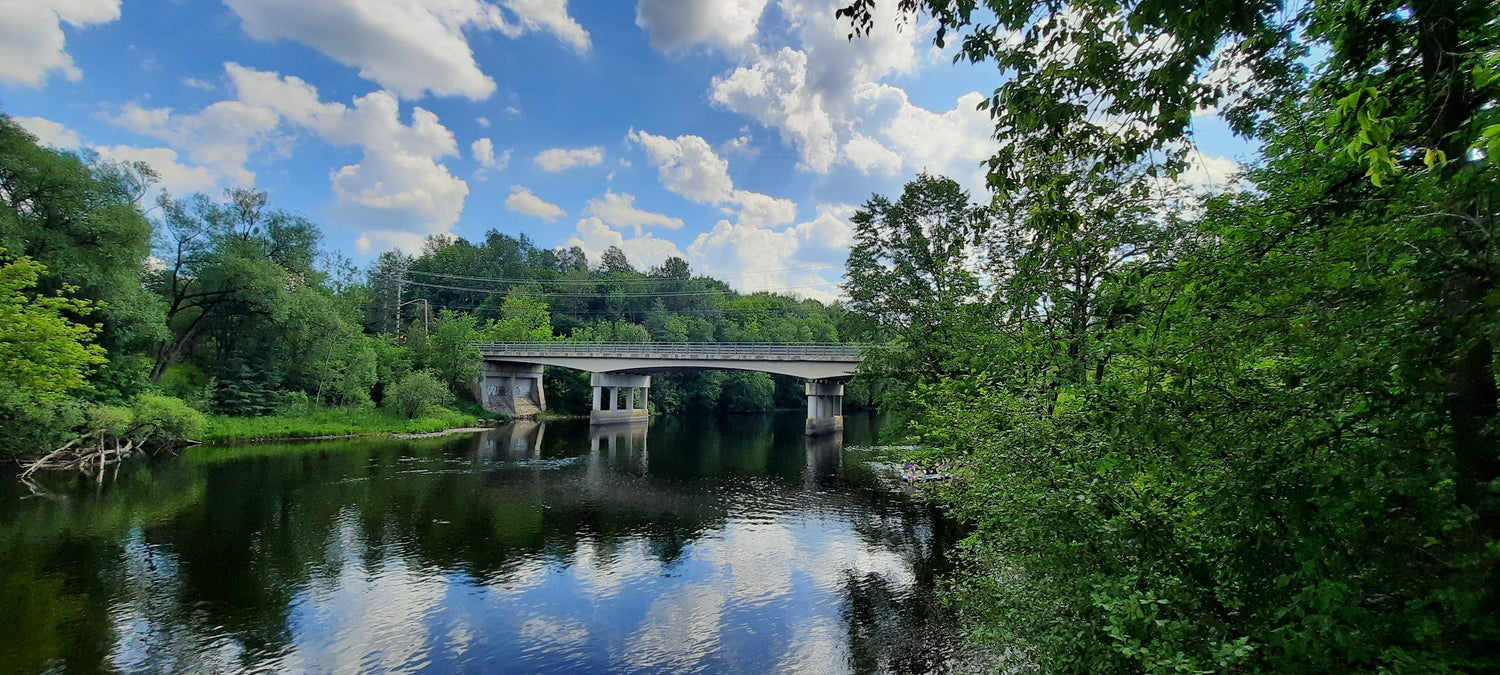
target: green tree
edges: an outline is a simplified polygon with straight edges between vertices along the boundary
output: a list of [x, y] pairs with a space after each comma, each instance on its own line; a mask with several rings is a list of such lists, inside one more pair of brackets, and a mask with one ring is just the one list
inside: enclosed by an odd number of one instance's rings
[[624, 321], [601, 320], [582, 325], [574, 329], [571, 337], [572, 341], [587, 342], [648, 342], [652, 340], [649, 330], [645, 326]]
[[[1011, 307], [1028, 306], [1044, 294], [1026, 292], [1088, 265], [1088, 250], [1172, 223], [1162, 210], [1144, 219], [1096, 217], [1097, 187], [1137, 174], [1171, 176], [1191, 157], [1190, 119], [1216, 105], [1237, 131], [1263, 141], [1262, 160], [1246, 172], [1247, 189], [1197, 201], [1182, 236], [1156, 237], [1170, 245], [1091, 284], [1093, 326], [1080, 333], [1094, 349], [1073, 349], [1052, 330], [1021, 330], [1003, 351], [1064, 374], [1057, 389], [1026, 387], [981, 368], [917, 389], [918, 434], [952, 463], [958, 479], [941, 489], [945, 502], [977, 528], [964, 549], [973, 571], [956, 581], [977, 634], [1021, 646], [1048, 672], [1478, 672], [1496, 669], [1496, 530], [1500, 525], [1495, 366], [1496, 184], [1498, 8], [1492, 3], [1364, 4], [1321, 0], [1290, 10], [1274, 3], [1046, 3], [913, 0], [898, 4], [933, 15], [940, 43], [957, 33], [962, 58], [996, 63], [1004, 77], [988, 104], [1004, 144], [989, 166], [998, 209], [1025, 203], [1013, 282], [1000, 290]], [[872, 2], [861, 0], [840, 12], [867, 28]], [[1076, 359], [1092, 352], [1111, 366], [1089, 378]], [[1067, 297], [1034, 305], [1066, 318]], [[1319, 57], [1309, 74], [1297, 64], [1308, 49]]]
[[98, 328], [79, 323], [70, 317], [85, 316], [95, 308], [91, 302], [66, 296], [71, 287], [63, 287], [56, 295], [32, 292], [45, 267], [25, 257], [9, 260], [0, 257], [0, 454], [21, 454], [56, 447], [85, 419], [86, 409], [75, 397], [89, 386], [88, 375], [106, 362], [104, 348], [94, 343]]
[[489, 322], [484, 330], [484, 339], [488, 341], [503, 342], [539, 342], [550, 341], [554, 338], [550, 312], [546, 302], [528, 296], [511, 296], [505, 298], [500, 310], [501, 318]]
[[866, 334], [877, 341], [892, 338], [903, 348], [877, 354], [865, 369], [872, 374], [908, 380], [930, 382], [970, 370], [973, 347], [991, 338], [994, 314], [986, 309], [987, 291], [980, 283], [981, 268], [973, 254], [993, 226], [989, 210], [971, 203], [969, 196], [954, 180], [922, 174], [906, 185], [896, 202], [876, 194], [853, 216], [854, 242], [847, 262], [849, 309], [867, 320]]
[[296, 214], [269, 208], [267, 194], [248, 190], [230, 190], [225, 203], [216, 202], [200, 194], [186, 200], [172, 200], [163, 195], [159, 205], [162, 209], [160, 253], [165, 265], [153, 278], [152, 288], [164, 299], [171, 336], [157, 347], [152, 379], [159, 379], [165, 368], [204, 341], [211, 341], [221, 361], [231, 357], [246, 358], [253, 348], [274, 345], [273, 319], [278, 309], [286, 304], [289, 290], [304, 284], [320, 284], [324, 276], [313, 267], [320, 235], [316, 226]]
[[309, 392], [315, 399], [343, 405], [359, 403], [369, 400], [369, 391], [377, 383], [377, 356], [372, 338], [366, 336], [360, 323], [358, 306], [316, 286], [301, 285], [292, 287], [274, 309], [273, 320], [281, 328], [276, 360], [284, 365], [287, 386]]
[[86, 386], [88, 374], [108, 361], [103, 347], [93, 343], [98, 329], [70, 320], [69, 315], [86, 316], [94, 310], [94, 303], [66, 296], [73, 288], [65, 286], [55, 295], [31, 294], [31, 290], [46, 271], [44, 266], [26, 257], [7, 259], [4, 250], [0, 248], [0, 384], [5, 406], [54, 403]]
[[722, 382], [721, 404], [730, 412], [755, 412], [773, 410], [775, 385], [770, 375], [762, 372], [732, 371], [725, 375]]
[[136, 204], [156, 176], [144, 163], [116, 164], [46, 148], [8, 117], [0, 113], [0, 247], [43, 264], [47, 270], [37, 281], [37, 291], [51, 295], [67, 286], [75, 288], [74, 296], [97, 303], [90, 320], [101, 322], [100, 343], [112, 350], [146, 349], [166, 335], [161, 303], [141, 283], [151, 245], [152, 228]]
[[456, 392], [467, 391], [470, 384], [480, 373], [481, 356], [477, 345], [485, 340], [477, 318], [465, 313], [444, 309], [435, 316], [431, 326], [431, 331], [417, 356], [425, 368]]

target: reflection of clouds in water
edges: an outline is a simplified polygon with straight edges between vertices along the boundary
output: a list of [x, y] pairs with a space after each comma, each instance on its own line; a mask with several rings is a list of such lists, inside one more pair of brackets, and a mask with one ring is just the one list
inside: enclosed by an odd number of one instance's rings
[[482, 584], [492, 592], [502, 595], [517, 595], [546, 583], [553, 573], [544, 560], [534, 557], [527, 557], [514, 566], [491, 574]]
[[837, 618], [823, 616], [793, 627], [791, 639], [775, 670], [782, 673], [826, 673], [848, 669], [849, 660], [849, 650], [845, 640], [844, 628]]
[[[412, 565], [392, 552], [379, 559], [377, 574], [366, 571], [360, 554], [363, 544], [357, 514], [345, 514], [327, 547], [330, 574], [300, 599], [293, 624], [298, 648], [275, 664], [285, 670], [408, 672], [468, 653], [484, 659], [486, 641], [513, 642], [515, 657], [534, 664], [593, 654], [620, 669], [679, 671], [722, 667], [744, 653], [766, 654], [767, 661], [739, 664], [747, 670], [801, 673], [849, 671], [851, 647], [841, 611], [850, 578], [881, 577], [898, 592], [917, 582], [908, 560], [861, 537], [847, 517], [835, 511], [769, 514], [753, 507], [697, 538], [671, 568], [664, 568], [645, 537], [630, 538], [610, 549], [589, 538], [579, 539], [568, 553], [529, 556], [470, 590], [483, 600], [467, 610], [451, 611], [462, 582]], [[781, 628], [750, 629], [739, 618], [746, 609], [778, 615]], [[604, 614], [620, 622], [606, 627], [598, 624]]]
[[459, 656], [467, 652], [475, 643], [478, 636], [476, 629], [463, 619], [457, 619], [443, 637], [442, 648], [444, 652], [455, 656]]
[[108, 609], [116, 638], [108, 657], [112, 670], [128, 673], [180, 672], [197, 669], [232, 671], [243, 661], [244, 648], [239, 642], [222, 633], [222, 629], [204, 618], [201, 610], [181, 607], [176, 601], [181, 591], [181, 578], [177, 558], [169, 548], [148, 543], [140, 529], [132, 529], [122, 541], [121, 561], [124, 577], [121, 590]]
[[652, 603], [644, 619], [630, 638], [624, 659], [634, 667], [653, 670], [685, 671], [690, 669], [712, 653], [719, 646], [725, 597], [714, 582], [686, 585]]
[[532, 644], [526, 651], [567, 651], [584, 646], [589, 638], [589, 628], [580, 621], [555, 621], [537, 616], [520, 623], [518, 634], [522, 639]]
[[[662, 588], [628, 642], [625, 658], [633, 666], [652, 669], [684, 670], [700, 663], [728, 641], [723, 631], [735, 628], [724, 615], [746, 605], [777, 604], [788, 622], [787, 645], [776, 663], [759, 664], [774, 672], [824, 672], [848, 670], [850, 653], [840, 608], [847, 579], [879, 576], [898, 589], [910, 588], [917, 580], [907, 561], [898, 554], [868, 545], [851, 528], [833, 527], [823, 519], [784, 518], [768, 523], [763, 520], [731, 518], [720, 531], [697, 540], [690, 550], [691, 563], [707, 565], [706, 575], [693, 583]], [[813, 602], [797, 597], [796, 579], [806, 579], [820, 598]]]
[[138, 534], [126, 541], [127, 590], [111, 609], [118, 636], [111, 666], [125, 672], [161, 672], [209, 667], [231, 671], [250, 663], [285, 672], [408, 672], [461, 664], [497, 667], [569, 662], [580, 667], [664, 672], [727, 668], [758, 672], [820, 673], [849, 671], [852, 648], [843, 612], [851, 579], [881, 578], [898, 594], [916, 583], [909, 560], [861, 536], [849, 516], [834, 509], [778, 512], [754, 504], [741, 506], [717, 528], [701, 532], [670, 566], [664, 566], [646, 535], [606, 543], [584, 536], [567, 549], [525, 555], [480, 580], [422, 567], [395, 541], [371, 551], [357, 507], [341, 511], [318, 560], [308, 561], [311, 578], [293, 600], [287, 625], [291, 644], [276, 656], [247, 654], [239, 643], [194, 617], [192, 609], [149, 607], [154, 598], [174, 598], [178, 573], [169, 554], [150, 550]]
[[569, 572], [574, 581], [580, 586], [580, 594], [597, 601], [616, 597], [629, 584], [651, 578], [660, 573], [658, 560], [651, 555], [644, 540], [632, 539], [608, 556], [600, 556], [595, 546], [581, 541], [575, 549]]
[[730, 521], [720, 535], [707, 540], [694, 556], [715, 566], [716, 575], [729, 590], [731, 602], [736, 604], [768, 602], [791, 591], [792, 566], [797, 557], [794, 538], [784, 526], [762, 523], [742, 523]]
[[367, 571], [360, 556], [363, 539], [356, 514], [342, 513], [328, 550], [342, 554], [342, 559], [328, 561], [338, 565], [330, 589], [322, 584], [293, 601], [294, 613], [291, 622], [296, 648], [275, 664], [278, 670], [295, 672], [318, 671], [351, 672], [411, 672], [427, 666], [432, 648], [449, 641], [433, 634], [429, 616], [443, 608], [449, 587], [446, 578], [434, 570], [415, 568], [398, 555], [389, 552], [379, 561], [377, 573]]

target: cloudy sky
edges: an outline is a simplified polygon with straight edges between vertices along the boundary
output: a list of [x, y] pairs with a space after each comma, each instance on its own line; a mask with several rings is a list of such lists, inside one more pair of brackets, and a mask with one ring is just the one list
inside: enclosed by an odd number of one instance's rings
[[[932, 47], [930, 26], [878, 19], [874, 37], [852, 41], [833, 15], [840, 0], [343, 0], [23, 0], [0, 5], [0, 108], [47, 143], [62, 148], [90, 147], [107, 159], [148, 160], [174, 195], [242, 186], [268, 191], [275, 206], [300, 211], [323, 226], [327, 245], [363, 263], [387, 248], [415, 249], [431, 233], [478, 238], [488, 229], [527, 234], [542, 246], [580, 245], [592, 255], [617, 244], [641, 267], [681, 254], [698, 272], [724, 276], [744, 290], [789, 290], [809, 297], [832, 298], [851, 236], [846, 218], [874, 192], [892, 194], [920, 170], [949, 175], [976, 190], [992, 147], [989, 118], [974, 105], [1000, 81], [993, 68], [951, 64], [951, 55]], [[1211, 117], [1198, 120], [1204, 178], [1222, 177], [1245, 152]]]

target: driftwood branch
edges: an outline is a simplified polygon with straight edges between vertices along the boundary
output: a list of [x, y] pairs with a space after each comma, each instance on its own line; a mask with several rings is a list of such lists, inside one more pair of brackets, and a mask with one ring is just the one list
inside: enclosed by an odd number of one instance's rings
[[[39, 470], [62, 470], [75, 469], [85, 473], [96, 473], [101, 482], [105, 468], [112, 463], [117, 463], [139, 452], [144, 452], [153, 434], [148, 433], [132, 441], [132, 436], [139, 436], [146, 428], [143, 424], [118, 435], [112, 435], [97, 431], [85, 433], [43, 456], [26, 464], [20, 478], [24, 481]], [[200, 442], [188, 440], [182, 443], [188, 445], [196, 445]]]

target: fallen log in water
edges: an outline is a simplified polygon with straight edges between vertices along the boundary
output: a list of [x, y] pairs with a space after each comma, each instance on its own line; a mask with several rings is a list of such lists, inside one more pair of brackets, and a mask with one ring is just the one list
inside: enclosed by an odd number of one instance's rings
[[[118, 435], [97, 431], [86, 433], [41, 457], [28, 463], [23, 463], [24, 470], [20, 477], [24, 480], [37, 471], [74, 469], [87, 473], [96, 468], [101, 481], [106, 465], [116, 463], [139, 452], [145, 452], [153, 434], [148, 432], [138, 440], [131, 439], [133, 435], [143, 431], [145, 427], [139, 427]], [[197, 441], [183, 439], [170, 442], [153, 444], [157, 447], [178, 447], [201, 444]]]
[[[96, 466], [101, 475], [107, 464], [119, 461], [130, 456], [139, 448], [135, 442], [127, 440], [122, 442], [117, 439], [112, 443], [101, 437], [96, 438], [94, 434], [88, 434], [57, 449], [38, 459], [24, 465], [25, 469], [21, 475], [23, 479], [40, 470], [77, 469], [84, 472]], [[81, 441], [98, 441], [97, 445], [91, 442], [81, 443]]]

